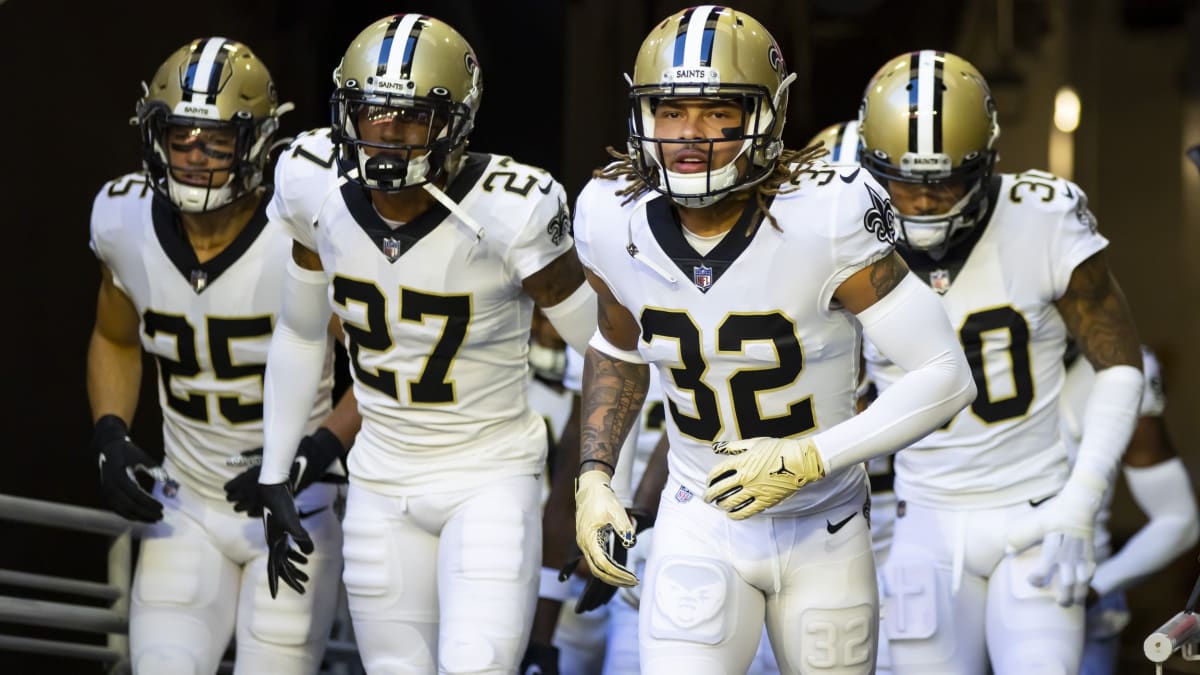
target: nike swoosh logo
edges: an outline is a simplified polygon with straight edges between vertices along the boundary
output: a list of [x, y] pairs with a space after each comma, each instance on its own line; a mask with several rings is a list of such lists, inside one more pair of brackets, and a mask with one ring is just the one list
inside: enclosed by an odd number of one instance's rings
[[1032, 499], [1028, 500], [1031, 507], [1036, 508], [1053, 497], [1055, 495], [1051, 495], [1037, 500]]
[[833, 523], [827, 520], [827, 530], [830, 535], [835, 534], [841, 529], [857, 515], [857, 511], [856, 511], [837, 523]]
[[554, 181], [552, 177], [544, 187], [539, 184], [537, 187], [540, 192], [544, 194], [549, 194], [553, 186]]
[[298, 512], [298, 515], [301, 520], [304, 520], [316, 515], [328, 509], [330, 506], [325, 506], [318, 508], [311, 511], [304, 511], [302, 510]]
[[844, 176], [839, 174], [839, 178], [845, 183], [849, 184], [853, 182], [861, 169], [861, 167], [855, 169], [852, 173], [847, 176]]

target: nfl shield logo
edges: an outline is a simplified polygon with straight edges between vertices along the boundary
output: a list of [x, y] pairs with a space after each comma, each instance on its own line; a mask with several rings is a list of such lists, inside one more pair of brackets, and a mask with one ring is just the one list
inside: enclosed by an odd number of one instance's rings
[[397, 239], [389, 237], [384, 237], [382, 241], [381, 248], [384, 255], [388, 258], [390, 262], [394, 262], [402, 254], [402, 243]]
[[686, 503], [692, 498], [693, 494], [692, 492], [682, 485], [680, 485], [675, 495], [676, 501], [680, 503]]
[[713, 269], [708, 266], [701, 265], [693, 267], [693, 279], [694, 283], [700, 290], [705, 291], [713, 284]]
[[950, 286], [950, 276], [947, 270], [943, 269], [938, 269], [930, 272], [930, 285], [933, 290], [940, 294], [947, 292]]

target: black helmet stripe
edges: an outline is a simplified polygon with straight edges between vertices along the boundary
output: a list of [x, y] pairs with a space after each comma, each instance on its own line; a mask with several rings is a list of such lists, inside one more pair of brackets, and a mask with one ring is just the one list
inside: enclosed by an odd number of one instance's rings
[[712, 59], [712, 48], [718, 19], [723, 7], [715, 5], [702, 5], [689, 9], [681, 18], [674, 46], [673, 65], [677, 67], [709, 67]]
[[942, 153], [942, 121], [944, 52], [929, 50], [923, 50], [912, 54], [910, 62], [909, 105], [910, 114], [909, 125], [909, 151], [923, 154]]
[[944, 51], [935, 51], [934, 66], [932, 134], [933, 152], [938, 153], [943, 153], [943, 75], [945, 60]]
[[194, 45], [184, 76], [181, 89], [184, 96], [190, 96], [190, 103], [214, 105], [220, 90], [221, 79], [228, 53], [224, 47], [229, 41], [222, 38], [202, 39]]
[[674, 48], [672, 64], [675, 68], [683, 65], [686, 38], [691, 17], [695, 11], [695, 6], [687, 9], [681, 17], [678, 26], [674, 44]]
[[379, 54], [377, 58], [377, 66], [375, 75], [378, 77], [385, 75], [391, 54], [394, 36], [401, 21], [405, 15], [394, 15], [385, 32], [385, 36], [381, 43]]
[[400, 75], [401, 79], [410, 79], [412, 68], [415, 51], [419, 36], [427, 22], [429, 17], [422, 15], [413, 24], [408, 35], [403, 54]]
[[920, 52], [911, 52], [909, 71], [910, 78], [908, 87], [909, 101], [909, 119], [908, 152], [918, 152], [918, 146], [919, 126], [918, 121], [919, 115], [918, 88]]

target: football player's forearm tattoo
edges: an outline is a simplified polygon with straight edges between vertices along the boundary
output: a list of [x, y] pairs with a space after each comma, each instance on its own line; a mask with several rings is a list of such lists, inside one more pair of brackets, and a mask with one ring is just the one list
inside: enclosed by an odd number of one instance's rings
[[1119, 365], [1141, 366], [1141, 353], [1135, 326], [1130, 312], [1120, 288], [1112, 277], [1102, 254], [1096, 254], [1076, 267], [1072, 275], [1067, 291], [1055, 304], [1081, 351], [1097, 370]]
[[905, 278], [909, 271], [902, 258], [893, 251], [887, 256], [873, 264], [870, 269], [869, 277], [877, 299], [885, 297], [889, 293]]
[[585, 357], [585, 381], [589, 382], [582, 405], [583, 417], [580, 454], [581, 463], [590, 459], [616, 466], [621, 443], [632, 427], [645, 400], [649, 377], [649, 367], [643, 364], [635, 364], [610, 357], [594, 349], [589, 349]]

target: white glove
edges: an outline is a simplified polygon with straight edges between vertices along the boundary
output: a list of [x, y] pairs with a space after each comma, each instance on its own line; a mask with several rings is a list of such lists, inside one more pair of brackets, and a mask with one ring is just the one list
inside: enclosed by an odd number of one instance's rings
[[593, 575], [600, 580], [611, 585], [624, 587], [637, 585], [639, 581], [635, 575], [613, 558], [614, 535], [627, 550], [636, 544], [635, 529], [622, 505], [611, 488], [609, 475], [599, 469], [586, 471], [576, 479], [576, 538], [577, 544]]
[[718, 454], [735, 456], [720, 463], [710, 471], [708, 488], [703, 499], [727, 511], [732, 519], [739, 520], [747, 518], [779, 503], [807, 484], [825, 477], [824, 464], [814, 443], [808, 439], [781, 439], [766, 437], [713, 443], [713, 451]]
[[1085, 603], [1091, 578], [1095, 570], [1093, 537], [1095, 518], [1104, 493], [1104, 485], [1087, 474], [1079, 475], [1073, 474], [1059, 493], [1026, 518], [1010, 526], [1008, 533], [1008, 549], [1010, 553], [1022, 551], [1041, 542], [1042, 548], [1040, 560], [1028, 577], [1029, 584], [1044, 588], [1057, 578], [1057, 602], [1064, 607]]

